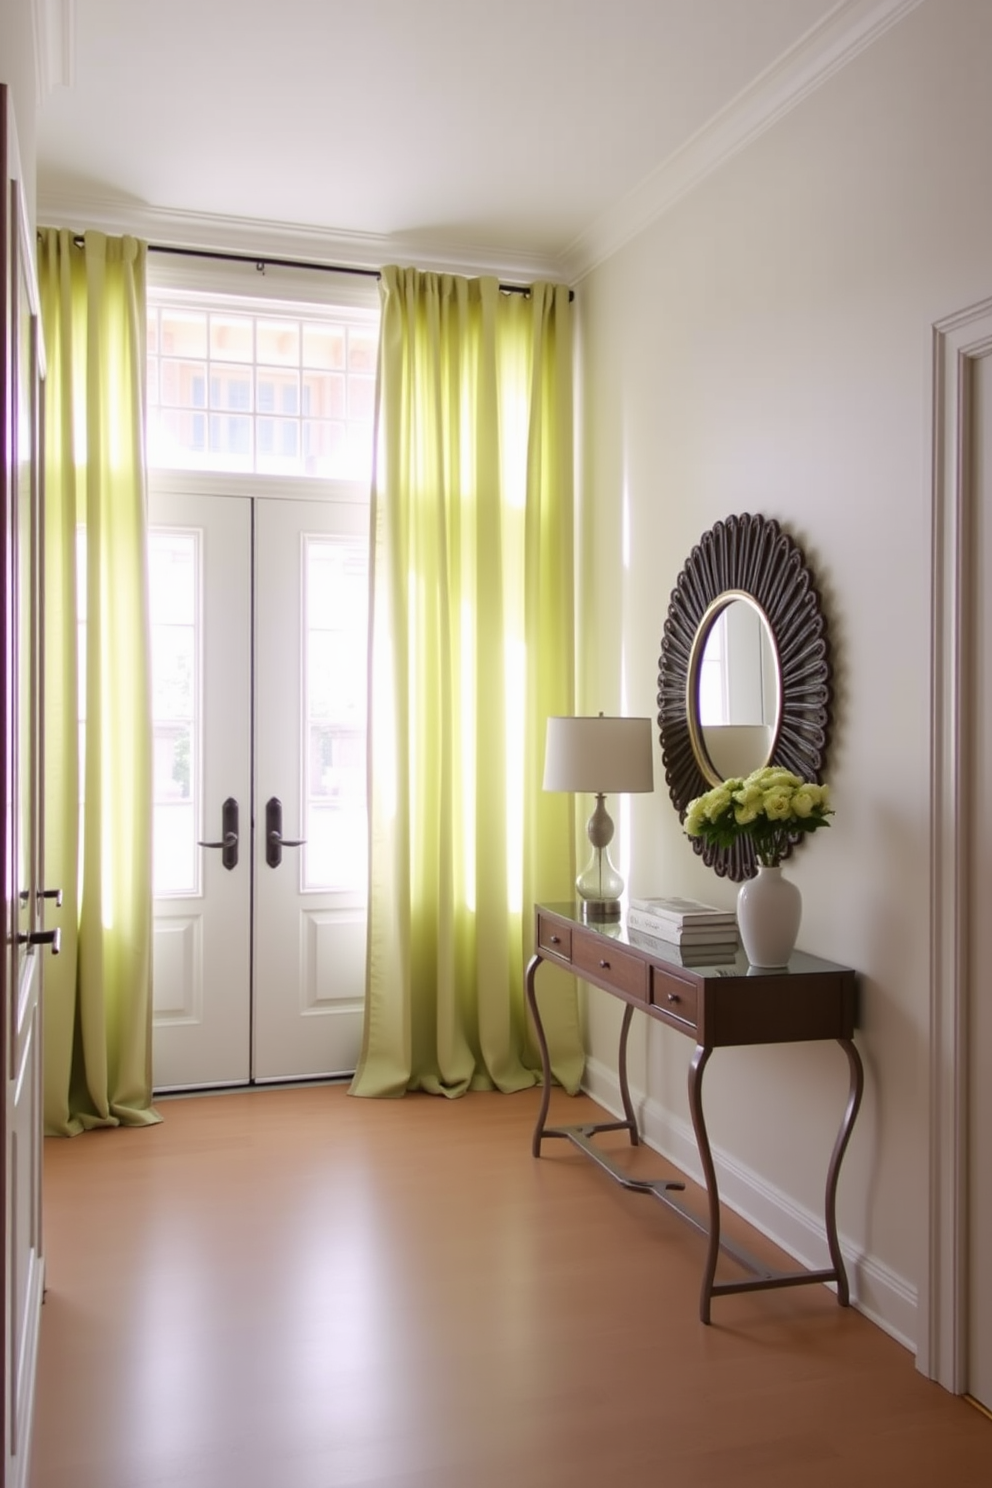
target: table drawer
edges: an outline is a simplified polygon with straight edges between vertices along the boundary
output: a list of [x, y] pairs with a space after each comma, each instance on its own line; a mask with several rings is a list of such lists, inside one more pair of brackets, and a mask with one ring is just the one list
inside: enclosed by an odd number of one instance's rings
[[685, 1032], [694, 1033], [697, 1025], [697, 985], [652, 967], [650, 1001], [664, 1019]]
[[636, 998], [646, 1003], [648, 999], [648, 968], [645, 962], [621, 949], [603, 935], [577, 934], [573, 937], [572, 960], [577, 974], [587, 973], [598, 981], [620, 992]]
[[538, 915], [537, 950], [543, 955], [549, 955], [569, 962], [571, 958], [571, 930], [556, 923], [543, 915]]

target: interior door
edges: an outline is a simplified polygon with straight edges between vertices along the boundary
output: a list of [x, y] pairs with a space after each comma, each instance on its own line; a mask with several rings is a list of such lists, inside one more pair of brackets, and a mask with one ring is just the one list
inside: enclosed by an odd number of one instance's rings
[[150, 545], [155, 759], [154, 1083], [157, 1089], [197, 1088], [351, 1073], [358, 1059], [364, 994], [366, 849], [365, 746], [367, 507], [360, 503], [162, 492], [151, 497]]
[[41, 769], [43, 733], [42, 697], [41, 472], [40, 451], [44, 362], [32, 244], [16, 158], [15, 133], [8, 91], [0, 84], [0, 575], [0, 778], [0, 878], [3, 906], [3, 952], [0, 958], [0, 1064], [3, 1068], [3, 1100], [0, 1106], [0, 1161], [4, 1214], [4, 1274], [0, 1305], [3, 1338], [0, 1368], [0, 1431], [3, 1441], [0, 1477], [4, 1483], [22, 1483], [26, 1470], [44, 1272], [41, 1200], [42, 1105], [42, 954], [58, 947], [58, 931], [43, 928], [43, 907], [51, 896], [43, 883]]
[[151, 603], [154, 756], [154, 998], [153, 1079], [157, 1089], [244, 1084], [250, 1079], [251, 747], [251, 591], [252, 507], [247, 497], [153, 494], [150, 501], [149, 568]]
[[256, 762], [255, 1075], [260, 1080], [353, 1072], [360, 1048], [365, 973], [367, 836], [365, 806], [365, 740], [367, 624], [367, 508], [358, 504], [263, 500], [258, 502], [256, 560]]

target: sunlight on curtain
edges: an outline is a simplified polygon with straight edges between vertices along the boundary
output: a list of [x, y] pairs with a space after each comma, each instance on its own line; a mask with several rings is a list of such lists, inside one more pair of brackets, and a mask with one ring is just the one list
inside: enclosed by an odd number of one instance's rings
[[[546, 717], [573, 712], [572, 350], [569, 293], [561, 286], [535, 285], [528, 296], [502, 294], [495, 279], [472, 280], [389, 267], [383, 272], [376, 471], [373, 493], [370, 731], [370, 883], [368, 980], [363, 1051], [352, 1089], [356, 1095], [397, 1096], [412, 1088], [455, 1096], [471, 1089], [517, 1090], [540, 1082], [540, 1064], [528, 1030], [522, 976], [532, 948], [533, 901], [572, 899], [575, 867], [574, 815], [570, 798], [541, 790]], [[574, 982], [550, 970], [542, 991], [555, 1076], [571, 1093], [579, 1088], [583, 1064]]]
[[144, 394], [145, 247], [134, 239], [87, 233], [83, 245], [64, 229], [38, 232], [39, 276], [48, 365], [45, 411], [45, 881], [63, 888], [64, 904], [48, 921], [62, 926], [62, 953], [47, 964], [45, 995], [45, 1127], [49, 1133], [70, 1135], [94, 1126], [147, 1124], [159, 1119], [151, 1107], [151, 756], [145, 535]]

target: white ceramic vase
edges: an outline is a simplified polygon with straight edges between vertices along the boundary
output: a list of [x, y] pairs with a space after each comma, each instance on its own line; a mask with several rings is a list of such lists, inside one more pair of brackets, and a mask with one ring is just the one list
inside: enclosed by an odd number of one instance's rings
[[737, 917], [741, 941], [751, 966], [773, 969], [786, 967], [796, 943], [802, 914], [801, 893], [796, 885], [782, 876], [780, 866], [768, 867], [759, 864], [756, 877], [743, 882], [738, 890]]

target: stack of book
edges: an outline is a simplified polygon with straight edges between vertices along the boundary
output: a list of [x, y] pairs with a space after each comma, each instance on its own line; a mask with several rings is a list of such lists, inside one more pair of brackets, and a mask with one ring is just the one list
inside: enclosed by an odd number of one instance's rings
[[678, 949], [683, 964], [715, 964], [732, 959], [736, 954], [739, 939], [734, 911], [724, 911], [697, 901], [676, 897], [632, 898], [627, 914], [627, 931], [643, 945], [642, 937], [649, 937]]

